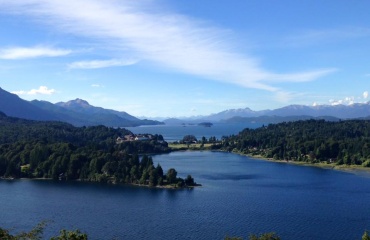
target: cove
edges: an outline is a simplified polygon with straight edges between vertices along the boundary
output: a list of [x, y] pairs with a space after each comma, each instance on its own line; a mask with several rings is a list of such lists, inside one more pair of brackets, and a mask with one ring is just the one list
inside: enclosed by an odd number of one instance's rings
[[160, 163], [165, 170], [171, 167], [176, 168], [180, 177], [186, 177], [189, 173], [203, 186], [190, 190], [180, 190], [145, 188], [129, 186], [74, 182], [62, 182], [27, 180], [0, 181], [0, 221], [2, 228], [13, 228], [15, 232], [30, 229], [42, 220], [52, 220], [46, 229], [45, 237], [57, 234], [61, 228], [72, 229], [79, 229], [87, 233], [91, 239], [222, 239], [227, 235], [247, 238], [250, 233], [275, 232], [283, 239], [360, 239], [364, 231], [370, 228], [370, 211], [368, 204], [370, 197], [370, 178], [349, 173], [313, 167], [307, 167], [257, 160], [244, 156], [221, 152], [198, 151], [194, 152], [177, 152], [153, 156], [154, 164]]

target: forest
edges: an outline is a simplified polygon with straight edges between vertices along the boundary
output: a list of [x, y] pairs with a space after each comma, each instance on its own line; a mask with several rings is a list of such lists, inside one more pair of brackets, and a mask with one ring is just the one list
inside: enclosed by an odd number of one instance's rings
[[102, 182], [134, 184], [153, 186], [161, 186], [165, 185], [176, 187], [192, 186], [197, 185], [189, 174], [186, 179], [179, 178], [175, 169], [171, 168], [165, 173], [160, 165], [155, 166], [149, 154], [170, 152], [168, 145], [161, 135], [150, 135], [150, 138], [142, 141], [138, 140], [123, 141], [117, 142], [117, 139], [122, 139], [126, 136], [133, 136], [131, 132], [122, 128], [114, 128], [102, 126], [82, 127], [75, 127], [67, 123], [34, 121], [8, 117], [0, 112], [0, 176], [7, 178], [48, 178], [56, 180], [76, 180]]
[[255, 129], [245, 129], [237, 135], [223, 138], [219, 148], [225, 151], [234, 152], [251, 155], [258, 155], [262, 157], [278, 160], [297, 161], [312, 163], [332, 163], [340, 165], [357, 165], [365, 167], [370, 167], [370, 120], [348, 120], [336, 122], [332, 122], [323, 120], [304, 120], [306, 121], [285, 122], [277, 124], [272, 124]]

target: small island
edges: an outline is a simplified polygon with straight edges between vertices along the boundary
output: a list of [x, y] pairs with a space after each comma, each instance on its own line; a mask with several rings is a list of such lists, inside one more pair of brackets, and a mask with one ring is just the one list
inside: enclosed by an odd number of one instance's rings
[[212, 127], [213, 125], [213, 123], [209, 122], [200, 122], [202, 123], [198, 123], [198, 126], [208, 127]]

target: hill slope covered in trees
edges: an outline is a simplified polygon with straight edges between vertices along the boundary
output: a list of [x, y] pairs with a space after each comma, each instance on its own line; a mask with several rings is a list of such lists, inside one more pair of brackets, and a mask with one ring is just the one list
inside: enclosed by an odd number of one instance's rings
[[362, 165], [366, 167], [370, 167], [370, 121], [366, 120], [353, 120], [334, 122], [330, 122], [322, 120], [308, 120], [306, 121], [300, 121], [276, 124], [272, 124], [256, 129], [245, 129], [236, 136], [232, 136], [224, 140], [221, 147], [223, 150], [239, 152], [245, 154], [260, 155], [266, 158], [272, 158], [276, 160], [284, 160], [299, 161], [313, 163], [322, 162], [352, 165]]

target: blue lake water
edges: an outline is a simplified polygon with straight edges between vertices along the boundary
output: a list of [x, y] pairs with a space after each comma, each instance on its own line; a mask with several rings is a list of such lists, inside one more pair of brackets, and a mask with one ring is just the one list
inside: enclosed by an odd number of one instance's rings
[[184, 177], [190, 174], [204, 186], [190, 190], [155, 189], [125, 186], [74, 182], [59, 182], [28, 180], [0, 181], [0, 226], [14, 229], [13, 231], [27, 230], [42, 220], [52, 220], [46, 230], [46, 236], [56, 235], [61, 228], [74, 229], [78, 228], [90, 235], [91, 239], [222, 239], [227, 235], [247, 238], [250, 233], [275, 232], [283, 239], [360, 239], [364, 231], [370, 228], [370, 178], [368, 174], [359, 175], [332, 170], [263, 161], [228, 153], [198, 151], [200, 152], [178, 152], [153, 156], [155, 163], [160, 163], [165, 171], [171, 167], [176, 168], [179, 176]]
[[199, 141], [203, 136], [208, 139], [211, 137], [215, 137], [220, 140], [222, 136], [229, 136], [233, 134], [237, 134], [245, 128], [257, 128], [263, 125], [259, 123], [242, 123], [232, 124], [220, 123], [216, 123], [211, 127], [207, 127], [195, 125], [187, 125], [183, 126], [175, 125], [163, 125], [132, 127], [125, 128], [136, 134], [146, 133], [153, 134], [159, 134], [163, 135], [164, 139], [169, 142], [172, 142], [180, 140], [186, 135], [194, 135]]

